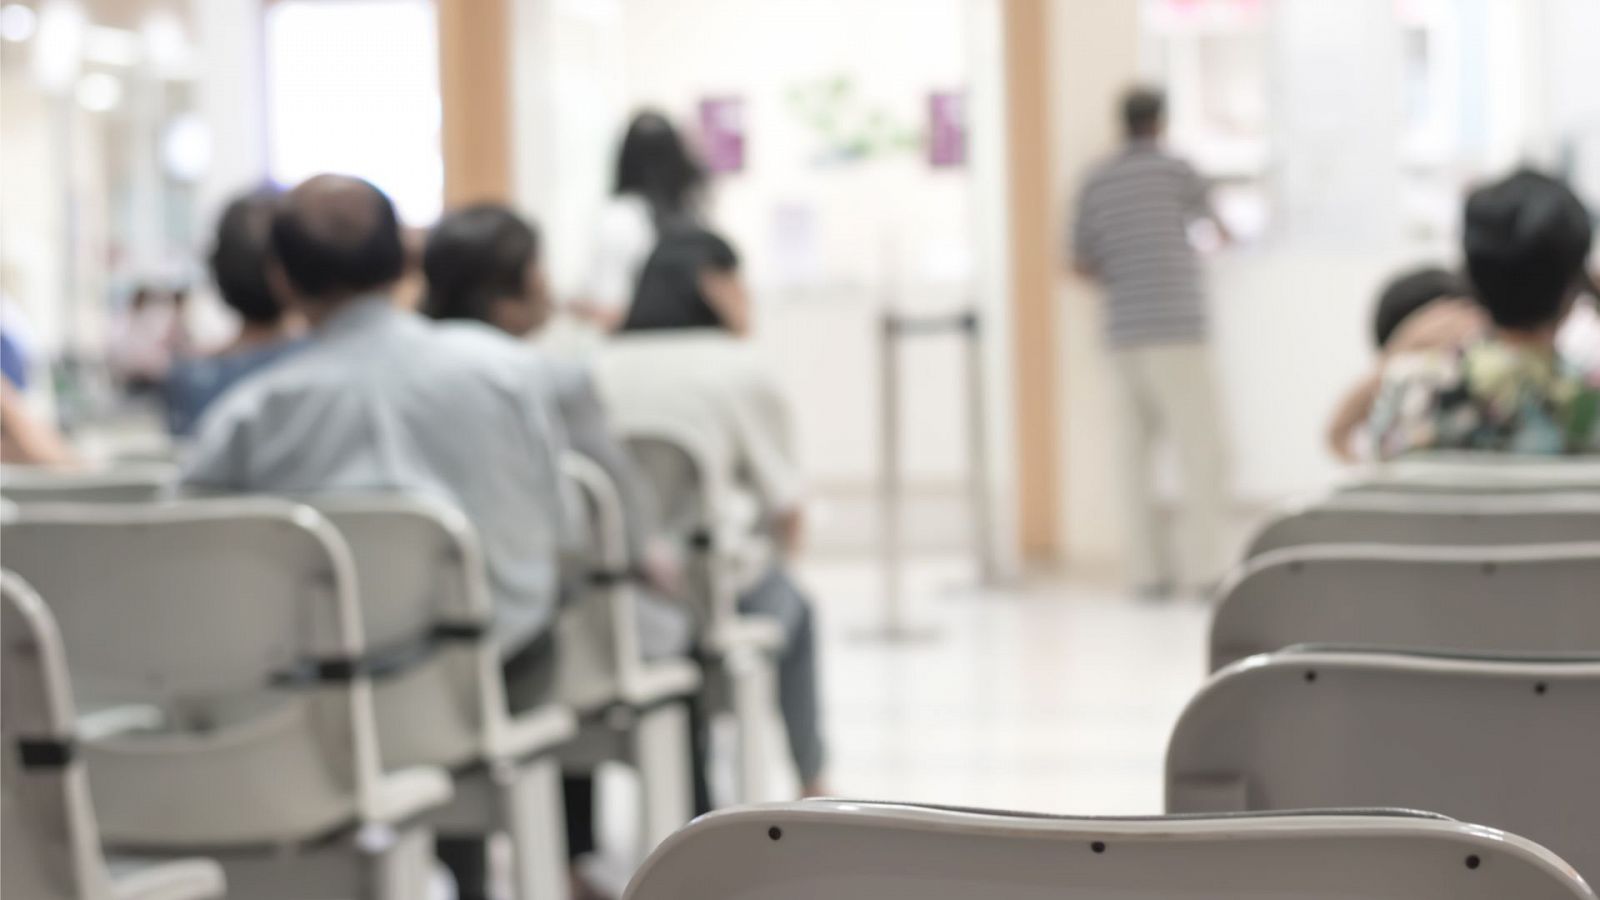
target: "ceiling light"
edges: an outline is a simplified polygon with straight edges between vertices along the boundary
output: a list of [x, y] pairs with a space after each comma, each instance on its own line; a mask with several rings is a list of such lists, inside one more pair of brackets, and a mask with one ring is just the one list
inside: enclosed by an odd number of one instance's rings
[[78, 103], [86, 110], [93, 112], [107, 112], [116, 108], [121, 101], [123, 93], [123, 83], [116, 77], [104, 72], [91, 72], [84, 75], [78, 83], [76, 93]]
[[178, 115], [165, 130], [162, 139], [162, 156], [167, 173], [176, 180], [188, 183], [197, 182], [208, 170], [211, 158], [211, 145], [209, 129], [199, 115], [191, 112]]
[[82, 7], [72, 0], [50, 0], [39, 11], [36, 35], [32, 58], [35, 77], [41, 87], [50, 92], [66, 92], [73, 86], [79, 70], [85, 33], [88, 23]]
[[19, 3], [11, 3], [0, 7], [0, 39], [11, 42], [25, 42], [33, 36], [37, 27], [37, 15], [32, 8]]
[[130, 30], [91, 24], [85, 33], [83, 47], [83, 57], [87, 61], [104, 65], [123, 67], [134, 67], [142, 60], [143, 48], [139, 33]]
[[147, 16], [141, 27], [145, 56], [158, 72], [165, 74], [180, 71], [189, 64], [192, 56], [191, 48], [182, 24], [176, 15], [169, 11], [157, 11]]

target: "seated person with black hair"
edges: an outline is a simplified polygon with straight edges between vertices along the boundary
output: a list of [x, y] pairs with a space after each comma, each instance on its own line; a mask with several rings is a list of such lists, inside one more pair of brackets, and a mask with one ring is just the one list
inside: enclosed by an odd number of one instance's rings
[[[476, 323], [436, 323], [396, 307], [394, 290], [404, 271], [404, 249], [395, 209], [388, 197], [365, 180], [321, 174], [287, 192], [271, 218], [268, 275], [275, 293], [306, 318], [310, 330], [305, 348], [230, 390], [204, 418], [184, 469], [185, 484], [203, 489], [280, 494], [411, 493], [438, 499], [461, 510], [473, 522], [481, 540], [495, 615], [493, 630], [508, 685], [548, 682], [555, 668], [553, 627], [558, 601], [558, 551], [573, 537], [563, 505], [558, 462], [566, 444], [543, 357], [532, 348]], [[486, 897], [483, 840], [475, 838], [439, 839], [440, 855], [456, 875], [462, 900]]]
[[[427, 282], [421, 311], [434, 320], [483, 323], [517, 338], [528, 338], [540, 332], [549, 321], [552, 305], [540, 255], [540, 240], [536, 228], [508, 208], [494, 204], [479, 204], [445, 215], [428, 235], [422, 255], [422, 270]], [[657, 517], [650, 491], [611, 430], [589, 366], [573, 359], [546, 358], [546, 369], [570, 448], [600, 466], [616, 487], [624, 514], [630, 566], [661, 593], [672, 593], [678, 580], [674, 562], [653, 532]], [[641, 650], [648, 659], [683, 654], [691, 648], [691, 624], [685, 611], [675, 604], [653, 603], [649, 594], [638, 608], [642, 619]]]
[[223, 209], [208, 265], [221, 298], [240, 318], [239, 332], [228, 345], [213, 354], [176, 360], [164, 385], [169, 429], [175, 437], [191, 436], [204, 411], [236, 383], [301, 348], [302, 321], [286, 309], [273, 292], [267, 276], [268, 236], [278, 195], [273, 189], [261, 189], [235, 198]]
[[[539, 235], [532, 225], [504, 206], [480, 203], [445, 215], [428, 236], [421, 256], [426, 282], [422, 311], [432, 319], [457, 323], [457, 327], [488, 325], [515, 338], [524, 338], [545, 327], [552, 310], [540, 256]], [[646, 660], [688, 655], [694, 647], [693, 621], [686, 608], [662, 595], [675, 589], [675, 568], [660, 543], [651, 537], [655, 515], [649, 492], [610, 428], [588, 367], [576, 361], [548, 357], [545, 369], [570, 448], [603, 468], [617, 490], [624, 515], [631, 567], [645, 577], [649, 589], [636, 592], [634, 609], [639, 622], [639, 647]], [[574, 860], [596, 849], [593, 816], [594, 779], [590, 773], [565, 773], [569, 856]], [[696, 804], [700, 812], [709, 811], [709, 795], [703, 775], [704, 751], [698, 740], [691, 749], [702, 774], [696, 785]], [[579, 584], [582, 572], [564, 572], [564, 583]], [[575, 880], [576, 889], [587, 889]]]
[[1593, 241], [1589, 212], [1564, 183], [1525, 169], [1474, 192], [1466, 202], [1463, 246], [1474, 296], [1492, 322], [1487, 336], [1460, 349], [1410, 353], [1390, 359], [1368, 424], [1379, 455], [1386, 459], [1421, 450], [1459, 450], [1548, 455], [1600, 453], [1600, 373], [1584, 373], [1557, 351], [1557, 332], [1583, 290], [1592, 289], [1584, 266]]
[[1423, 267], [1400, 274], [1385, 284], [1373, 312], [1373, 338], [1380, 357], [1375, 370], [1345, 394], [1337, 407], [1327, 434], [1329, 448], [1341, 461], [1354, 462], [1360, 458], [1359, 441], [1382, 383], [1384, 363], [1393, 356], [1429, 350], [1455, 350], [1485, 336], [1490, 322], [1481, 307], [1472, 298], [1471, 287], [1462, 276], [1439, 267]]

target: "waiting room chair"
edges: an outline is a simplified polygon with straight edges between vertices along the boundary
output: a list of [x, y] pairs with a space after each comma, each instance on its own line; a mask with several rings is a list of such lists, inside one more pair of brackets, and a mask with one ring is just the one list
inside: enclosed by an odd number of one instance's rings
[[375, 495], [319, 498], [309, 501], [335, 525], [347, 544], [354, 562], [372, 671], [373, 696], [380, 753], [386, 770], [435, 765], [454, 774], [455, 793], [450, 803], [426, 816], [434, 831], [451, 836], [483, 836], [503, 831], [511, 837], [515, 894], [524, 900], [565, 897], [568, 886], [559, 750], [576, 734], [576, 720], [569, 709], [553, 702], [510, 713], [492, 631], [493, 609], [486, 582], [482, 550], [470, 521], [451, 505], [419, 497]]
[[58, 502], [117, 503], [152, 502], [173, 496], [178, 480], [177, 466], [154, 464], [127, 464], [99, 470], [75, 471], [24, 465], [7, 465], [0, 469], [0, 495], [16, 504]]
[[1246, 558], [1293, 546], [1352, 543], [1462, 546], [1565, 543], [1600, 540], [1600, 491], [1589, 493], [1497, 494], [1488, 495], [1339, 493], [1289, 511], [1267, 524], [1254, 538]]
[[705, 816], [664, 844], [633, 879], [624, 900], [810, 900], [1039, 900], [1058, 897], [1088, 900], [1505, 900], [1576, 900], [1595, 896], [1556, 855], [1520, 837], [1423, 813], [1368, 811], [1182, 818], [1096, 819], [866, 803], [816, 801], [727, 811]]
[[1209, 658], [1212, 671], [1245, 657], [1303, 643], [1336, 643], [1407, 649], [1532, 653], [1600, 653], [1600, 542], [1519, 547], [1417, 547], [1358, 544], [1298, 547], [1267, 553], [1238, 568], [1222, 586], [1210, 629]]
[[309, 507], [275, 500], [237, 499], [150, 505], [23, 505], [0, 529], [5, 563], [52, 600], [77, 694], [92, 716], [123, 709], [146, 726], [83, 742], [103, 839], [114, 850], [165, 856], [210, 855], [227, 871], [230, 897], [368, 897], [391, 900], [420, 898], [432, 866], [431, 835], [420, 817], [450, 798], [451, 785], [444, 771], [426, 766], [386, 773], [381, 767], [353, 563], [343, 539], [328, 521]]
[[1176, 813], [1260, 811], [1332, 806], [1388, 806], [1424, 809], [1514, 832], [1554, 851], [1590, 879], [1600, 879], [1600, 650], [1585, 658], [1524, 658], [1383, 652], [1364, 649], [1308, 646], [1246, 659], [1218, 673], [1189, 703], [1172, 734], [1167, 754], [1167, 810]]
[[739, 587], [759, 575], [758, 567], [771, 557], [760, 536], [736, 512], [740, 498], [724, 475], [731, 470], [700, 436], [678, 422], [656, 421], [615, 422], [634, 460], [656, 494], [666, 532], [679, 540], [687, 555], [686, 578], [699, 622], [707, 665], [709, 707], [732, 712], [739, 734], [738, 795], [741, 802], [757, 802], [769, 796], [770, 737], [782, 721], [778, 706], [774, 654], [784, 641], [780, 625], [764, 617], [743, 615], [738, 610]]
[[0, 709], [0, 778], [3, 782], [3, 859], [0, 863], [0, 894], [20, 900], [207, 900], [224, 896], [223, 872], [213, 861], [198, 859], [145, 863], [133, 860], [108, 863], [104, 858], [83, 762], [77, 755], [76, 714], [61, 640], [53, 618], [42, 600], [19, 576], [0, 572], [0, 687], [4, 694]]
[[637, 574], [629, 570], [625, 515], [615, 485], [602, 467], [574, 452], [561, 460], [564, 477], [579, 491], [588, 539], [586, 555], [577, 563], [582, 570], [577, 601], [566, 605], [558, 622], [558, 696], [580, 711], [586, 728], [567, 757], [586, 770], [607, 759], [628, 762], [639, 772], [642, 790], [641, 837], [646, 853], [694, 816], [693, 760], [689, 750], [693, 723], [689, 703], [702, 685], [699, 667], [687, 657], [646, 660], [640, 646], [640, 629], [636, 609]]

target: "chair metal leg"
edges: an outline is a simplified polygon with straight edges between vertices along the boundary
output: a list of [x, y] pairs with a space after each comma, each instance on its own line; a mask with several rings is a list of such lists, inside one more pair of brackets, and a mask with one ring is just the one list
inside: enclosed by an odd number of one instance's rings
[[513, 877], [516, 900], [564, 900], [568, 893], [566, 836], [563, 818], [562, 780], [559, 761], [553, 757], [545, 757], [524, 764], [508, 773], [501, 787], [502, 819], [510, 835], [513, 851]]
[[632, 754], [640, 778], [642, 807], [640, 820], [645, 854], [687, 823], [693, 816], [693, 762], [690, 751], [690, 715], [685, 703], [670, 703], [640, 714], [632, 730]]
[[736, 661], [730, 660], [726, 671], [738, 735], [738, 781], [739, 801], [746, 804], [764, 802], [770, 793], [768, 771], [772, 757], [768, 743], [772, 724], [776, 717], [777, 687], [773, 662], [762, 654], [751, 653]]
[[371, 900], [428, 900], [428, 887], [433, 864], [433, 830], [427, 827], [412, 825], [399, 830], [386, 827], [370, 827], [358, 837], [365, 855], [365, 896]]

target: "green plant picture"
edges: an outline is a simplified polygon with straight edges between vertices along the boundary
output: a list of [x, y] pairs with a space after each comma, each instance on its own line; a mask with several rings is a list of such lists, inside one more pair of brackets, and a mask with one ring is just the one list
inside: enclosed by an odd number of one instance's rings
[[819, 147], [813, 161], [820, 166], [841, 165], [888, 157], [903, 152], [915, 152], [921, 147], [922, 135], [914, 128], [897, 119], [891, 111], [864, 98], [852, 76], [842, 74], [796, 85], [786, 92], [787, 109], [815, 136]]

